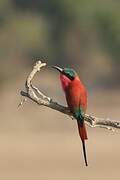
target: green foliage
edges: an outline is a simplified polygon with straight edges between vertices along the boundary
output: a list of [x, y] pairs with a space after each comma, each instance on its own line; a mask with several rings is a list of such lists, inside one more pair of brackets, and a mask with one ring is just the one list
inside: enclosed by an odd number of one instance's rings
[[119, 10], [120, 6], [116, 7], [115, 8], [114, 6], [110, 8], [101, 12], [102, 11], [98, 11], [96, 15], [96, 25], [99, 36], [99, 39], [102, 45], [103, 49], [107, 50], [113, 57], [114, 61], [115, 59], [117, 64], [118, 60], [120, 63], [120, 58], [119, 60], [120, 54], [120, 23], [119, 19], [120, 15]]
[[18, 52], [21, 54], [26, 54], [29, 56], [33, 56], [48, 57], [51, 63], [58, 63], [64, 66], [68, 64], [72, 65], [74, 60], [74, 64], [80, 64], [80, 67], [83, 67], [84, 63], [88, 65], [92, 64], [93, 54], [97, 54], [96, 52], [101, 55], [108, 54], [115, 68], [117, 67], [120, 62], [120, 20], [119, 22], [120, 14], [120, 1], [106, 0], [97, 1], [95, 0], [75, 0], [77, 1], [69, 0], [5, 0], [1, 0], [0, 3], [0, 56], [5, 58], [6, 54], [10, 56], [11, 52]]

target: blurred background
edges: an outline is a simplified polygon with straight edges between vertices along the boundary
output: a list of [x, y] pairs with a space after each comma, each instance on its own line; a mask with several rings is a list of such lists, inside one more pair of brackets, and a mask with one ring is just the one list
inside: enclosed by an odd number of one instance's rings
[[[87, 150], [89, 165], [86, 169], [84, 162], [81, 143], [77, 131], [76, 122], [64, 115], [44, 107], [40, 107], [29, 100], [19, 110], [17, 107], [22, 98], [20, 95], [20, 90], [23, 90], [26, 78], [30, 72], [37, 58], [41, 59], [49, 65], [58, 65], [62, 67], [72, 67], [78, 72], [88, 91], [88, 108], [87, 113], [100, 117], [109, 118], [115, 120], [120, 120], [120, 2], [117, 0], [104, 0], [99, 1], [93, 0], [78, 0], [74, 1], [70, 0], [0, 0], [0, 101], [0, 112], [1, 116], [0, 121], [0, 178], [3, 180], [11, 180], [27, 179], [31, 180], [44, 179], [77, 179], [84, 178], [85, 180], [90, 179], [115, 179], [120, 177], [120, 145], [119, 141], [120, 135], [119, 131], [114, 133], [106, 130], [97, 128], [95, 129], [87, 128], [89, 139], [87, 142]], [[49, 68], [45, 68], [40, 74], [36, 75], [34, 83], [48, 95], [65, 105], [65, 98], [60, 86], [59, 78], [59, 74], [55, 71]]]

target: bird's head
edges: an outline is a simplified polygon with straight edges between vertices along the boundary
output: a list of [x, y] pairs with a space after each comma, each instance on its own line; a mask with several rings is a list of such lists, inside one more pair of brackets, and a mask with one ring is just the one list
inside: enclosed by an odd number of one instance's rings
[[60, 78], [63, 89], [65, 91], [67, 87], [72, 83], [70, 82], [74, 82], [72, 81], [79, 78], [78, 77], [76, 73], [73, 69], [69, 68], [63, 68], [63, 69], [57, 66], [52, 66], [53, 68], [58, 70], [60, 73]]
[[52, 66], [52, 68], [56, 69], [60, 72], [61, 76], [66, 76], [66, 79], [67, 77], [70, 81], [74, 80], [77, 75], [76, 73], [73, 69], [69, 68], [63, 68], [63, 69], [57, 66]]

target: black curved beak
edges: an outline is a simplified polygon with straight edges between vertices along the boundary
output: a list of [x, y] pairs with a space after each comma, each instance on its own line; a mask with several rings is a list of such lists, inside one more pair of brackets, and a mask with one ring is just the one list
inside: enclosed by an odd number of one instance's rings
[[55, 69], [57, 69], [61, 74], [63, 71], [63, 69], [57, 66], [50, 66]]

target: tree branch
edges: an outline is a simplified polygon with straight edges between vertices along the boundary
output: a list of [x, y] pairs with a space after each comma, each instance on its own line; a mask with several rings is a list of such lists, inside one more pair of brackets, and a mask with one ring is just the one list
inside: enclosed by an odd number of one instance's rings
[[[73, 120], [74, 118], [70, 112], [68, 107], [63, 106], [58, 103], [51, 98], [42, 93], [38, 88], [33, 85], [32, 84], [32, 80], [37, 72], [39, 72], [41, 69], [42, 68], [46, 66], [46, 63], [42, 63], [41, 61], [37, 61], [33, 68], [33, 69], [29, 75], [26, 80], [25, 87], [27, 92], [21, 91], [21, 95], [30, 99], [39, 105], [42, 105], [48, 107], [65, 114], [70, 116]], [[116, 128], [120, 129], [120, 121], [114, 121], [109, 119], [99, 118], [86, 114], [85, 115], [85, 122], [88, 126], [93, 127], [98, 127], [105, 128], [110, 130], [114, 130], [114, 128]], [[25, 99], [18, 105], [20, 106], [27, 100]]]

